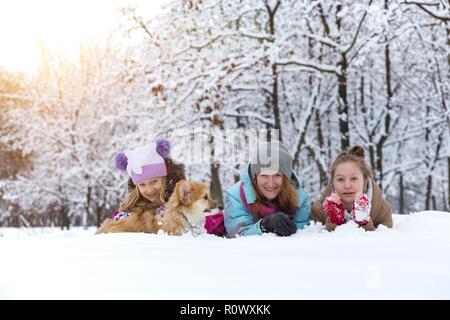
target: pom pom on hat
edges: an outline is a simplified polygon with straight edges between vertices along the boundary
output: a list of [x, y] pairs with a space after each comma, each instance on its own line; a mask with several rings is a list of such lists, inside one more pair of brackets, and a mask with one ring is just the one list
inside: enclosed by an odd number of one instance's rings
[[156, 149], [159, 155], [165, 158], [169, 155], [170, 151], [171, 148], [170, 143], [168, 140], [160, 138], [162, 139], [156, 139]]
[[128, 161], [127, 157], [126, 156], [123, 152], [120, 152], [116, 154], [115, 159], [115, 165], [117, 169], [124, 171], [127, 169]]

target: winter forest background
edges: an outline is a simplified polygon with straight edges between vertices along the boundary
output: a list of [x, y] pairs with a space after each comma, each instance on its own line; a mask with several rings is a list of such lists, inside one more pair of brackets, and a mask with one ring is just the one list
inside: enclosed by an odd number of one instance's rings
[[327, 181], [329, 165], [340, 150], [355, 144], [363, 145], [377, 181], [393, 206], [394, 213], [430, 210], [450, 211], [450, 5], [447, 0], [356, 0], [246, 0], [174, 0], [167, 2], [161, 15], [150, 19], [133, 7], [123, 7], [120, 27], [103, 42], [86, 44], [81, 47], [78, 62], [73, 62], [41, 45], [41, 61], [34, 74], [0, 70], [0, 226], [56, 226], [97, 225], [116, 208], [125, 195], [127, 177], [113, 167], [115, 152], [163, 137], [170, 139], [175, 153], [182, 157], [184, 141], [200, 126], [212, 154], [211, 161], [205, 162], [196, 154], [186, 163], [188, 178], [210, 182], [214, 193], [220, 201], [222, 191], [238, 179], [244, 163], [215, 161], [217, 138], [254, 130], [278, 129], [279, 137], [290, 149], [305, 190], [316, 200]]

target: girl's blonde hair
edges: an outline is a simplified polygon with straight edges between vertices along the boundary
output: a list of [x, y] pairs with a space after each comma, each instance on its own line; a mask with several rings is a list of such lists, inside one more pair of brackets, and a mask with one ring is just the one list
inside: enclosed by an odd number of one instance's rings
[[[296, 210], [298, 206], [298, 196], [296, 188], [295, 183], [283, 175], [282, 178], [283, 178], [282, 182], [281, 189], [278, 195], [275, 199], [275, 203], [278, 208], [283, 211], [289, 214], [295, 214]], [[252, 205], [252, 214], [257, 222], [261, 217], [259, 213], [260, 206], [263, 201], [264, 197], [257, 187], [256, 176], [252, 181], [253, 187], [256, 197], [256, 201]]]
[[372, 170], [365, 160], [364, 149], [360, 145], [356, 145], [351, 148], [343, 151], [338, 155], [333, 163], [330, 168], [330, 178], [328, 186], [333, 190], [333, 182], [337, 166], [343, 163], [351, 161], [357, 165], [361, 171], [363, 175], [365, 183], [367, 184], [368, 178], [373, 176]]
[[[142, 196], [139, 191], [138, 187], [132, 183], [129, 182], [129, 191], [126, 198], [125, 199], [120, 205], [119, 211], [132, 211], [132, 210], [136, 205], [138, 201], [150, 202]], [[164, 195], [164, 194], [166, 190], [167, 182], [167, 178], [165, 177], [161, 177], [162, 179], [162, 184], [159, 193], [159, 199], [161, 203], [165, 203], [167, 200]]]

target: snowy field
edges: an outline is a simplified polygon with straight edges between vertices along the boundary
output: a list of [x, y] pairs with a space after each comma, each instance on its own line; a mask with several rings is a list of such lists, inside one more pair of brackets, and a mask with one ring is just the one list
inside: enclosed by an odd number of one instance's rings
[[224, 239], [209, 235], [194, 237], [187, 235], [182, 237], [142, 234], [118, 234], [94, 235], [95, 229], [84, 230], [77, 228], [67, 231], [56, 229], [0, 229], [0, 299], [242, 299], [450, 299], [450, 213], [426, 211], [409, 215], [394, 215], [394, 229], [380, 228], [375, 232], [364, 232], [351, 222], [330, 233], [323, 231], [321, 225], [312, 225], [290, 237], [282, 238], [270, 234], [234, 239]]

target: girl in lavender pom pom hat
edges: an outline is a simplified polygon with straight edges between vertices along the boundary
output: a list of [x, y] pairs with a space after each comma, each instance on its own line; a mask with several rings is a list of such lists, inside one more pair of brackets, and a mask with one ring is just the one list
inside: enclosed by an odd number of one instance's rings
[[[161, 214], [165, 209], [165, 205], [174, 190], [176, 183], [181, 180], [185, 179], [185, 173], [184, 164], [174, 162], [169, 155], [170, 151], [170, 144], [168, 140], [162, 139], [157, 139], [156, 142], [140, 147], [117, 153], [115, 157], [115, 164], [117, 169], [127, 172], [129, 176], [128, 185], [128, 193], [117, 211], [113, 213], [111, 221], [118, 221], [127, 218], [136, 213], [140, 213], [152, 210], [155, 215]], [[106, 230], [102, 230], [103, 224], [97, 233], [107, 232], [123, 232], [120, 228], [116, 231], [112, 228]]]

